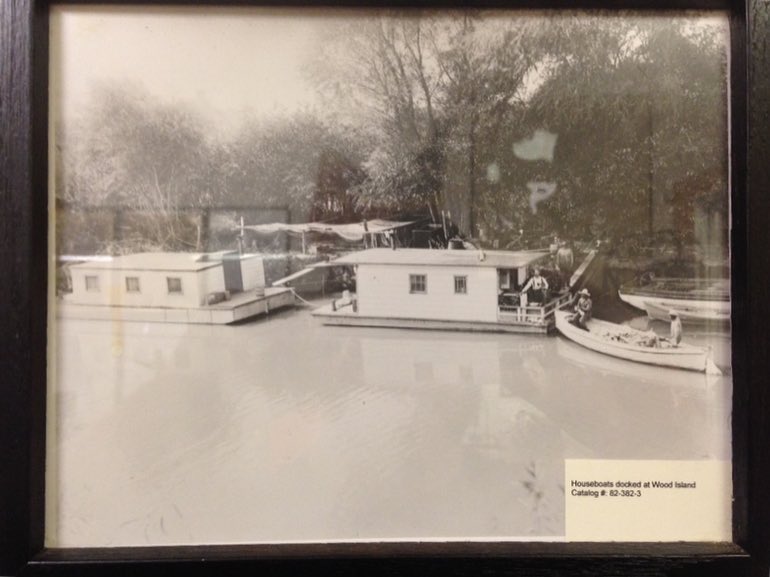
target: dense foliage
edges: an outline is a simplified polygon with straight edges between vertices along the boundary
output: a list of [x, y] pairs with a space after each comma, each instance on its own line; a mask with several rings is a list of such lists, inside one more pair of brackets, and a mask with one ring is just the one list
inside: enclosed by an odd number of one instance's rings
[[[200, 249], [205, 237], [206, 213], [210, 208], [283, 208], [295, 223], [310, 219], [344, 221], [415, 213], [435, 217], [448, 210], [463, 234], [490, 245], [511, 246], [520, 238], [556, 233], [573, 238], [647, 239], [665, 234], [679, 243], [726, 243], [727, 201], [727, 82], [726, 37], [720, 25], [683, 18], [606, 17], [598, 14], [492, 18], [487, 14], [459, 13], [440, 17], [392, 14], [337, 25], [307, 68], [323, 100], [322, 112], [302, 113], [289, 118], [247, 123], [236, 137], [218, 141], [193, 113], [131, 90], [105, 89], [96, 93], [92, 108], [60, 130], [56, 197], [63, 210], [59, 236], [65, 250], [131, 250], [135, 248]], [[94, 213], [119, 209], [120, 223], [81, 218], [84, 210]], [[71, 237], [80, 237], [82, 246], [65, 246]]]

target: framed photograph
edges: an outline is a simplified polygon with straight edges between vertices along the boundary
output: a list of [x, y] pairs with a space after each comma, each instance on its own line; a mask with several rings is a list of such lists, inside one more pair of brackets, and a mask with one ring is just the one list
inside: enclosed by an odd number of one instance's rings
[[765, 338], [767, 213], [760, 192], [768, 185], [766, 43], [770, 13], [762, 3], [694, 0], [671, 8], [651, 3], [598, 6], [495, 4], [173, 5], [20, 3], [3, 10], [3, 113], [7, 199], [4, 210], [6, 280], [2, 442], [11, 474], [2, 476], [2, 573], [221, 572], [447, 573], [661, 575], [766, 575], [770, 556], [770, 518]]

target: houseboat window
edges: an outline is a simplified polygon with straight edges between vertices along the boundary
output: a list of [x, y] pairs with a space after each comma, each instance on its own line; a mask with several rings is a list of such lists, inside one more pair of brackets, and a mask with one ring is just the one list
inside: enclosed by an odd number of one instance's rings
[[99, 292], [100, 289], [99, 284], [99, 276], [92, 276], [88, 275], [90, 276], [85, 276], [85, 280], [86, 290], [90, 292]]
[[177, 277], [167, 277], [167, 285], [169, 294], [182, 294], [182, 283], [181, 278]]
[[454, 289], [456, 294], [467, 294], [467, 276], [454, 276]]
[[127, 292], [136, 293], [140, 292], [140, 283], [138, 277], [126, 277], [125, 282]]
[[426, 275], [410, 275], [410, 293], [426, 293], [427, 289]]

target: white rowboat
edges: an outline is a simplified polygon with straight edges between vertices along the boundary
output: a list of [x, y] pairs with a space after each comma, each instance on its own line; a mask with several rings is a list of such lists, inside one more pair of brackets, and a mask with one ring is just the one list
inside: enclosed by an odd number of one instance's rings
[[564, 311], [555, 311], [556, 328], [567, 338], [587, 348], [600, 353], [635, 362], [702, 372], [720, 375], [721, 371], [712, 361], [709, 349], [685, 344], [669, 348], [652, 347], [615, 340], [612, 338], [637, 334], [641, 336], [646, 333], [629, 327], [595, 319], [588, 322], [588, 332], [569, 323], [571, 313]]

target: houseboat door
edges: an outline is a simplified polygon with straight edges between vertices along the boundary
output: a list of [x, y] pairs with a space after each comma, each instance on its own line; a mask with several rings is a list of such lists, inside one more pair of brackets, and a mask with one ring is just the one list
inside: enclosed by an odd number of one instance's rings
[[512, 291], [517, 290], [527, 281], [527, 267], [526, 266], [516, 269], [498, 269], [498, 279], [499, 283], [498, 288], [503, 291]]
[[225, 254], [224, 253], [222, 262], [225, 282], [225, 290], [226, 290], [232, 293], [243, 291], [243, 283], [240, 259], [240, 255], [234, 252]]

